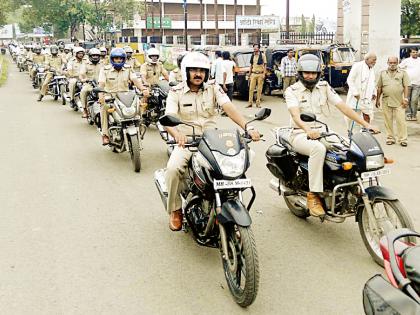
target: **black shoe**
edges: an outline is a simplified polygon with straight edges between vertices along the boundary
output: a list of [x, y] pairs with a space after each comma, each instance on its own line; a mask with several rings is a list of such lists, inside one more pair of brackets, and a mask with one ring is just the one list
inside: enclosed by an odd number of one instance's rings
[[39, 95], [38, 99], [37, 100], [38, 102], [42, 101], [42, 100], [44, 96], [43, 95]]

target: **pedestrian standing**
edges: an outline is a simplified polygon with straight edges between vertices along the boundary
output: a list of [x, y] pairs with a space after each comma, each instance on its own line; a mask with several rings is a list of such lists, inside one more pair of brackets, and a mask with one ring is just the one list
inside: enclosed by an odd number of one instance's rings
[[222, 60], [223, 62], [222, 56], [222, 52], [220, 51], [216, 51], [215, 54], [216, 59], [215, 60], [212, 65], [211, 72], [211, 76], [215, 79], [215, 83], [221, 85], [223, 84], [223, 77]]
[[400, 65], [400, 68], [406, 71], [410, 79], [411, 84], [409, 88], [409, 105], [406, 110], [406, 120], [411, 121], [417, 121], [417, 112], [420, 100], [420, 58], [418, 58], [418, 52], [417, 48], [410, 48], [410, 57], [403, 60]]
[[234, 80], [233, 78], [234, 68], [236, 65], [234, 61], [230, 59], [230, 54], [227, 50], [222, 53], [223, 62], [222, 60], [223, 78], [223, 82], [222, 87], [223, 89], [226, 93], [231, 101], [232, 101], [233, 91], [233, 86]]
[[[369, 51], [365, 56], [363, 61], [354, 63], [347, 79], [349, 90], [347, 96], [346, 103], [363, 117], [364, 120], [369, 123], [373, 121], [374, 107], [374, 103], [376, 100], [376, 96], [375, 73], [373, 68], [376, 63], [377, 57], [375, 53]], [[354, 125], [353, 121], [346, 118], [347, 125], [349, 131], [353, 129]]]
[[380, 97], [382, 94], [382, 107], [387, 135], [386, 145], [391, 145], [395, 143], [395, 138], [393, 128], [394, 120], [396, 121], [397, 131], [397, 141], [401, 146], [406, 147], [407, 145], [407, 127], [405, 119], [405, 110], [408, 106], [408, 89], [410, 82], [408, 74], [404, 70], [398, 69], [398, 57], [388, 57], [388, 69], [384, 70], [380, 73], [377, 85], [377, 94], [376, 107], [380, 108]]
[[293, 56], [294, 54], [294, 50], [290, 48], [287, 52], [287, 56], [286, 56], [282, 58], [280, 68], [281, 74], [283, 78], [283, 94], [284, 94], [287, 88], [292, 85], [296, 82], [297, 68], [297, 64], [296, 60]]
[[264, 53], [260, 51], [260, 44], [254, 44], [253, 47], [254, 52], [251, 57], [250, 61], [249, 82], [249, 100], [247, 108], [253, 107], [253, 100], [255, 87], [257, 86], [257, 91], [256, 106], [261, 107], [260, 102], [261, 104], [261, 96], [263, 88], [265, 76], [267, 62], [266, 57]]

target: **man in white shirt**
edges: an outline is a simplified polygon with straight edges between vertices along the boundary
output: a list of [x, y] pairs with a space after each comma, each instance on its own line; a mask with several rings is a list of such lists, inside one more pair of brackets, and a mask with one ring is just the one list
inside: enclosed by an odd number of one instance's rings
[[215, 79], [215, 83], [219, 85], [222, 85], [223, 83], [223, 73], [222, 60], [223, 62], [222, 56], [222, 52], [220, 51], [216, 51], [215, 54], [216, 59], [215, 60], [212, 66], [211, 72], [211, 76]]
[[233, 86], [234, 80], [233, 75], [234, 67], [236, 66], [235, 62], [230, 59], [230, 54], [228, 51], [224, 51], [222, 54], [223, 59], [222, 63], [223, 75], [223, 84], [221, 85], [223, 89], [226, 93], [231, 101], [232, 101], [233, 93]]
[[[349, 74], [347, 81], [349, 87], [346, 102], [352, 109], [359, 113], [364, 120], [369, 123], [373, 120], [374, 106], [376, 99], [376, 95], [375, 74], [373, 68], [376, 63], [377, 57], [375, 53], [369, 51], [365, 56], [363, 61], [354, 63]], [[353, 131], [355, 125], [354, 121], [345, 118], [349, 131]]]
[[410, 48], [410, 57], [403, 60], [400, 64], [400, 68], [406, 71], [410, 79], [411, 84], [409, 88], [409, 105], [406, 111], [406, 120], [411, 121], [417, 121], [417, 112], [420, 99], [419, 100], [420, 92], [420, 58], [418, 58], [418, 52], [417, 48]]

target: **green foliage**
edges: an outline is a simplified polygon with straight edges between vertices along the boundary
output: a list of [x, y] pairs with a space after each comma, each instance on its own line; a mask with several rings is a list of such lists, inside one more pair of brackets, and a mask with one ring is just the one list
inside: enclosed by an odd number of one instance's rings
[[307, 31], [306, 21], [304, 16], [302, 13], [301, 20], [300, 33], [306, 33]]
[[420, 35], [420, 26], [419, 22], [420, 18], [420, 0], [401, 0], [401, 35], [408, 38], [412, 35]]
[[1, 63], [0, 72], [0, 86], [1, 86], [6, 82], [8, 74], [8, 62], [7, 58], [4, 58], [4, 56], [0, 56], [0, 65]]

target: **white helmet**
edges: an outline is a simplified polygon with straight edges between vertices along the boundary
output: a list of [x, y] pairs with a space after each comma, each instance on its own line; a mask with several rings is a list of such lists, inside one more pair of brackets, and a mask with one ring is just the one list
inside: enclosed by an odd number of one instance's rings
[[73, 50], [74, 55], [75, 55], [80, 52], [86, 53], [85, 52], [84, 48], [77, 46], [78, 47], [74, 47]]
[[88, 53], [88, 55], [100, 55], [100, 50], [96, 48], [91, 48]]
[[132, 48], [130, 46], [126, 46], [123, 48], [126, 53], [133, 53], [134, 52]]
[[[159, 59], [160, 53], [158, 49], [154, 48], [150, 48], [147, 52], [147, 55], [150, 63], [157, 63], [157, 62]], [[158, 56], [158, 60], [154, 61], [151, 58], [151, 56]]]
[[207, 81], [209, 77], [210, 67], [210, 62], [209, 58], [202, 53], [198, 52], [188, 52], [184, 57], [182, 60], [181, 65], [181, 70], [183, 81], [187, 81], [189, 76], [188, 72], [188, 68], [198, 68], [206, 70], [206, 75], [204, 81], [205, 82]]

